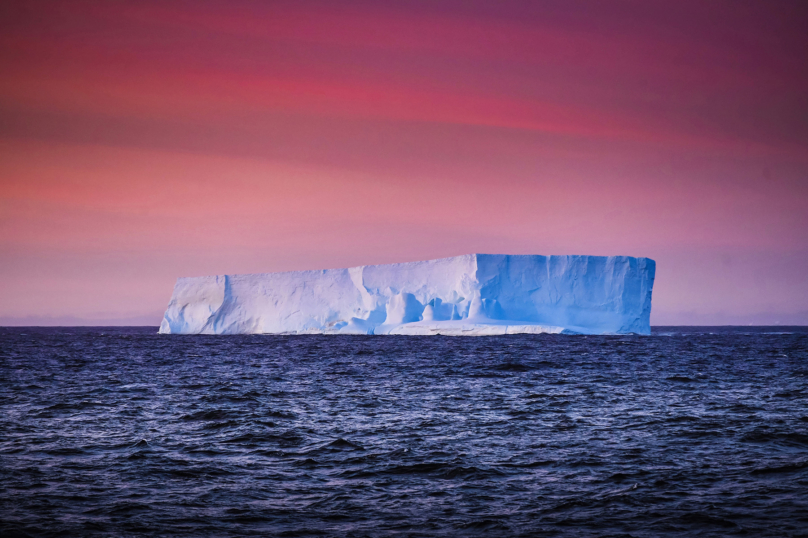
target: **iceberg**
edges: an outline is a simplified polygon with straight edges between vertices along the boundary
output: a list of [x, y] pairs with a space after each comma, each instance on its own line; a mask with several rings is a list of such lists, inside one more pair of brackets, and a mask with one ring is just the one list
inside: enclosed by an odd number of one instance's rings
[[494, 335], [526, 333], [606, 334], [650, 334], [651, 295], [655, 274], [655, 260], [623, 256], [559, 256], [471, 254], [434, 260], [338, 269], [178, 278], [159, 330], [160, 334], [311, 334]]
[[470, 254], [435, 260], [312, 271], [178, 278], [160, 328], [160, 334], [329, 334], [488, 335], [528, 333], [605, 334], [650, 334], [651, 298], [656, 264], [653, 259], [622, 256], [561, 256]]

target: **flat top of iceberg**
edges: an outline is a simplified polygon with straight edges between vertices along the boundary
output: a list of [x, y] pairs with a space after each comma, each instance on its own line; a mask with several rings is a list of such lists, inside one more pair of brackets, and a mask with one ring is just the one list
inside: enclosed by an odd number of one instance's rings
[[[370, 268], [395, 267], [412, 265], [433, 264], [450, 261], [461, 260], [471, 261], [475, 259], [486, 258], [508, 258], [512, 259], [525, 258], [562, 259], [579, 259], [583, 258], [596, 260], [597, 259], [606, 260], [611, 258], [620, 259], [629, 259], [646, 260], [655, 263], [652, 259], [643, 257], [619, 256], [575, 255], [576, 254], [564, 255], [513, 254], [470, 253], [461, 255], [423, 260], [396, 262], [381, 264], [370, 264], [346, 267], [331, 267], [316, 269], [307, 269], [283, 271], [274, 271], [255, 273], [237, 273], [230, 276], [242, 276], [246, 277], [266, 275], [273, 275], [319, 273], [326, 271], [342, 271], [355, 269]], [[204, 278], [207, 276], [178, 277], [181, 278]]]

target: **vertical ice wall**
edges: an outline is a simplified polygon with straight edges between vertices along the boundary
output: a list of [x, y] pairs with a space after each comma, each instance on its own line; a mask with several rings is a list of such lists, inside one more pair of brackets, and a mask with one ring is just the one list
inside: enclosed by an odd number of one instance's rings
[[179, 278], [160, 329], [161, 333], [241, 334], [245, 333], [438, 334], [498, 334], [522, 332], [568, 332], [594, 334], [631, 333], [649, 334], [651, 297], [655, 268], [653, 259], [622, 257], [471, 254], [438, 260], [326, 270], [187, 278]]

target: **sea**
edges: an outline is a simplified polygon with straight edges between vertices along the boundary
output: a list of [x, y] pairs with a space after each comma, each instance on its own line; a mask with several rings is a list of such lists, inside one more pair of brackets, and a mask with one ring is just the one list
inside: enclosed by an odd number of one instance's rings
[[157, 335], [157, 327], [0, 328], [0, 537], [272, 536], [297, 537], [571, 536], [576, 537], [744, 536], [757, 537], [808, 536], [808, 327], [655, 327], [650, 336], [517, 335], [480, 337], [402, 336], [197, 336]]

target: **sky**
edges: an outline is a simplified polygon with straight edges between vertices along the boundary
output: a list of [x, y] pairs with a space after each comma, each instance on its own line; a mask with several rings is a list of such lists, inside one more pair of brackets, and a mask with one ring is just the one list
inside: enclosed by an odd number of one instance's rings
[[652, 257], [657, 263], [651, 322], [655, 325], [808, 324], [808, 5], [803, 0], [557, 1], [196, 1], [36, 2], [22, 1], [0, 3], [0, 325], [159, 324], [176, 277], [328, 268], [440, 258], [467, 253], [627, 255]]

